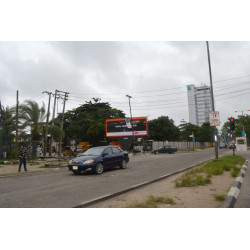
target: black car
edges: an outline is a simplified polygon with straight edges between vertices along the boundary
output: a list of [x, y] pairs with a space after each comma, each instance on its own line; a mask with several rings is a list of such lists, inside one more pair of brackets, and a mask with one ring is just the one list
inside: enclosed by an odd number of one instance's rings
[[163, 146], [158, 149], [151, 151], [156, 154], [161, 153], [174, 153], [175, 149], [174, 149], [170, 146]]
[[102, 174], [104, 170], [105, 169], [119, 166], [120, 168], [124, 169], [129, 161], [128, 152], [124, 151], [117, 147], [111, 146], [103, 146], [99, 147], [95, 147], [88, 150], [83, 153], [82, 155], [71, 160], [68, 165], [68, 169], [74, 173], [77, 174], [89, 172], [94, 172], [97, 174]]
[[177, 146], [173, 145], [170, 146], [173, 152], [177, 152], [178, 148]]
[[220, 149], [224, 148], [228, 148], [227, 147], [226, 143], [220, 143], [219, 146]]

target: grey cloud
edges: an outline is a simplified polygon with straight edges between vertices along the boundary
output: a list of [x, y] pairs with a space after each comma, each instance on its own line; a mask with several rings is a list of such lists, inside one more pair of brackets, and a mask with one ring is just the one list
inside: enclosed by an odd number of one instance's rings
[[[54, 92], [55, 89], [71, 92], [66, 109], [71, 109], [93, 97], [100, 97], [105, 101], [109, 101], [113, 106], [123, 109], [128, 115], [129, 111], [128, 101], [124, 94], [132, 94], [132, 110], [134, 116], [150, 115], [150, 119], [163, 115], [168, 115], [178, 123], [182, 119], [188, 120], [188, 111], [185, 105], [176, 104], [174, 108], [165, 108], [161, 103], [158, 110], [155, 100], [162, 100], [163, 104], [170, 99], [174, 99], [178, 102], [185, 102], [187, 98], [185, 93], [187, 84], [209, 83], [209, 77], [206, 44], [204, 40], [197, 42], [37, 42], [0, 42], [0, 81], [1, 87], [0, 98], [3, 103], [10, 106], [15, 103], [16, 90], [20, 90], [20, 100], [24, 100], [36, 97], [39, 101], [47, 101], [47, 96], [40, 95], [42, 91], [47, 90]], [[215, 96], [224, 91], [218, 91], [217, 87], [245, 81], [250, 78], [235, 80], [217, 84], [216, 81], [249, 74], [250, 60], [250, 42], [210, 42], [211, 63], [215, 90]], [[231, 103], [230, 100], [220, 101], [221, 97], [215, 98], [217, 106], [221, 112], [221, 116], [225, 120], [227, 116], [231, 115], [235, 108], [242, 109], [248, 105], [246, 95], [245, 98], [234, 98]], [[153, 92], [157, 90], [165, 89], [180, 88], [176, 90], [165, 90]], [[139, 93], [135, 92], [152, 90], [152, 92]], [[164, 96], [154, 96], [160, 94], [167, 94]], [[122, 93], [115, 97], [114, 93]], [[156, 106], [147, 106], [152, 103]]]

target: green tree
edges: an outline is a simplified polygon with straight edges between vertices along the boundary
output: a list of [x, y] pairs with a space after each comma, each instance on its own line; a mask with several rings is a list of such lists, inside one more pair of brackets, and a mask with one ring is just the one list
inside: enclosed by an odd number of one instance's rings
[[196, 136], [196, 140], [197, 142], [197, 137], [199, 134], [200, 127], [191, 123], [188, 123], [184, 121], [183, 120], [179, 126], [180, 132], [179, 140], [184, 141], [192, 141], [192, 137], [189, 136], [193, 134], [194, 134], [195, 138]]
[[[236, 119], [235, 120], [235, 137], [241, 137], [242, 135], [243, 127], [246, 134], [247, 140], [249, 143], [250, 139], [250, 116], [248, 115], [241, 115]], [[232, 131], [230, 129], [230, 122], [228, 121], [226, 122], [225, 122], [222, 128], [221, 132], [222, 136], [227, 135], [231, 135], [232, 133]]]
[[7, 152], [9, 158], [11, 153], [10, 148], [10, 143], [14, 136], [13, 132], [15, 131], [15, 122], [14, 109], [7, 106], [6, 108], [3, 107], [0, 102], [0, 127], [1, 125], [0, 134], [0, 138], [4, 143], [4, 147]]
[[196, 141], [203, 142], [212, 142], [214, 141], [213, 137], [214, 133], [214, 131], [213, 127], [211, 127], [209, 122], [204, 122], [206, 123], [203, 123], [199, 130]]
[[28, 127], [30, 129], [31, 133], [31, 139], [34, 141], [39, 141], [43, 130], [43, 126], [44, 124], [43, 122], [46, 116], [44, 102], [40, 108], [39, 105], [36, 101], [28, 100], [26, 100], [25, 103], [20, 105], [19, 107], [19, 111], [20, 115], [19, 116], [22, 122], [24, 127]]
[[243, 127], [246, 134], [247, 140], [250, 141], [250, 116], [248, 115], [242, 115], [237, 117], [239, 118], [237, 119], [235, 119], [235, 125], [236, 123], [235, 130], [235, 136], [237, 137], [241, 137], [242, 135]]
[[148, 122], [149, 134], [149, 139], [162, 141], [165, 140], [173, 141], [178, 140], [179, 136], [179, 130], [177, 126], [175, 126], [174, 121], [167, 116], [162, 116], [158, 118], [150, 121]]
[[[64, 116], [64, 144], [67, 144], [70, 139], [76, 139], [78, 142], [83, 141], [88, 141], [92, 144], [95, 145], [104, 140], [106, 135], [106, 119], [119, 118], [124, 118], [125, 114], [120, 110], [111, 107], [109, 103], [105, 102], [101, 102], [100, 98], [93, 98], [91, 101], [87, 102], [79, 107], [70, 111], [66, 112]], [[61, 114], [55, 119], [55, 124], [60, 124], [62, 116]]]

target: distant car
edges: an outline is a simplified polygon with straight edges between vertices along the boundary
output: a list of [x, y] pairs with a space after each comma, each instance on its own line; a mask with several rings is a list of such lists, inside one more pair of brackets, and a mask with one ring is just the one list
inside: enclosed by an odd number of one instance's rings
[[173, 152], [177, 152], [178, 151], [178, 147], [174, 145], [172, 145], [170, 146], [173, 151]]
[[228, 147], [229, 149], [233, 149], [234, 148], [235, 150], [236, 147], [234, 143], [230, 143]]
[[91, 148], [78, 157], [75, 158], [70, 161], [68, 165], [68, 169], [74, 173], [77, 174], [90, 172], [94, 172], [97, 174], [102, 174], [105, 169], [119, 166], [121, 169], [125, 169], [127, 164], [129, 161], [129, 157], [127, 151], [124, 151], [117, 147], [111, 146], [102, 146], [100, 147], [95, 147]]
[[226, 143], [220, 143], [219, 146], [220, 149], [224, 148], [228, 148], [227, 147]]
[[175, 148], [174, 150], [171, 146], [163, 146], [158, 149], [151, 151], [155, 154], [164, 153], [169, 153], [170, 154], [175, 152]]

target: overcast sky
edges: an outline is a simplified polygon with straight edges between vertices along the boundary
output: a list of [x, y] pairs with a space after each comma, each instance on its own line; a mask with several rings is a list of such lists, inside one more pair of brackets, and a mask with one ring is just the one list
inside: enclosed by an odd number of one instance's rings
[[[99, 97], [103, 101], [111, 102], [111, 106], [122, 110], [129, 116], [129, 108], [127, 94], [132, 96], [131, 103], [133, 116], [148, 116], [149, 120], [162, 116], [168, 116], [174, 120], [177, 126], [182, 119], [189, 121], [188, 112], [186, 84], [200, 85], [209, 82], [209, 76], [206, 43], [202, 42], [0, 42], [0, 84], [1, 88], [0, 97], [3, 106], [14, 106], [16, 102], [16, 93], [18, 89], [20, 103], [29, 99], [48, 104], [48, 95], [41, 93], [46, 90], [54, 93], [55, 89], [69, 92], [69, 99], [66, 104], [66, 110], [70, 110], [79, 106], [94, 97]], [[250, 110], [249, 100], [250, 90], [250, 42], [210, 42], [210, 51], [213, 79], [214, 83], [215, 109], [220, 112], [221, 120], [223, 124], [228, 117], [239, 115], [234, 111]], [[59, 101], [58, 112], [62, 112], [62, 103]]]

